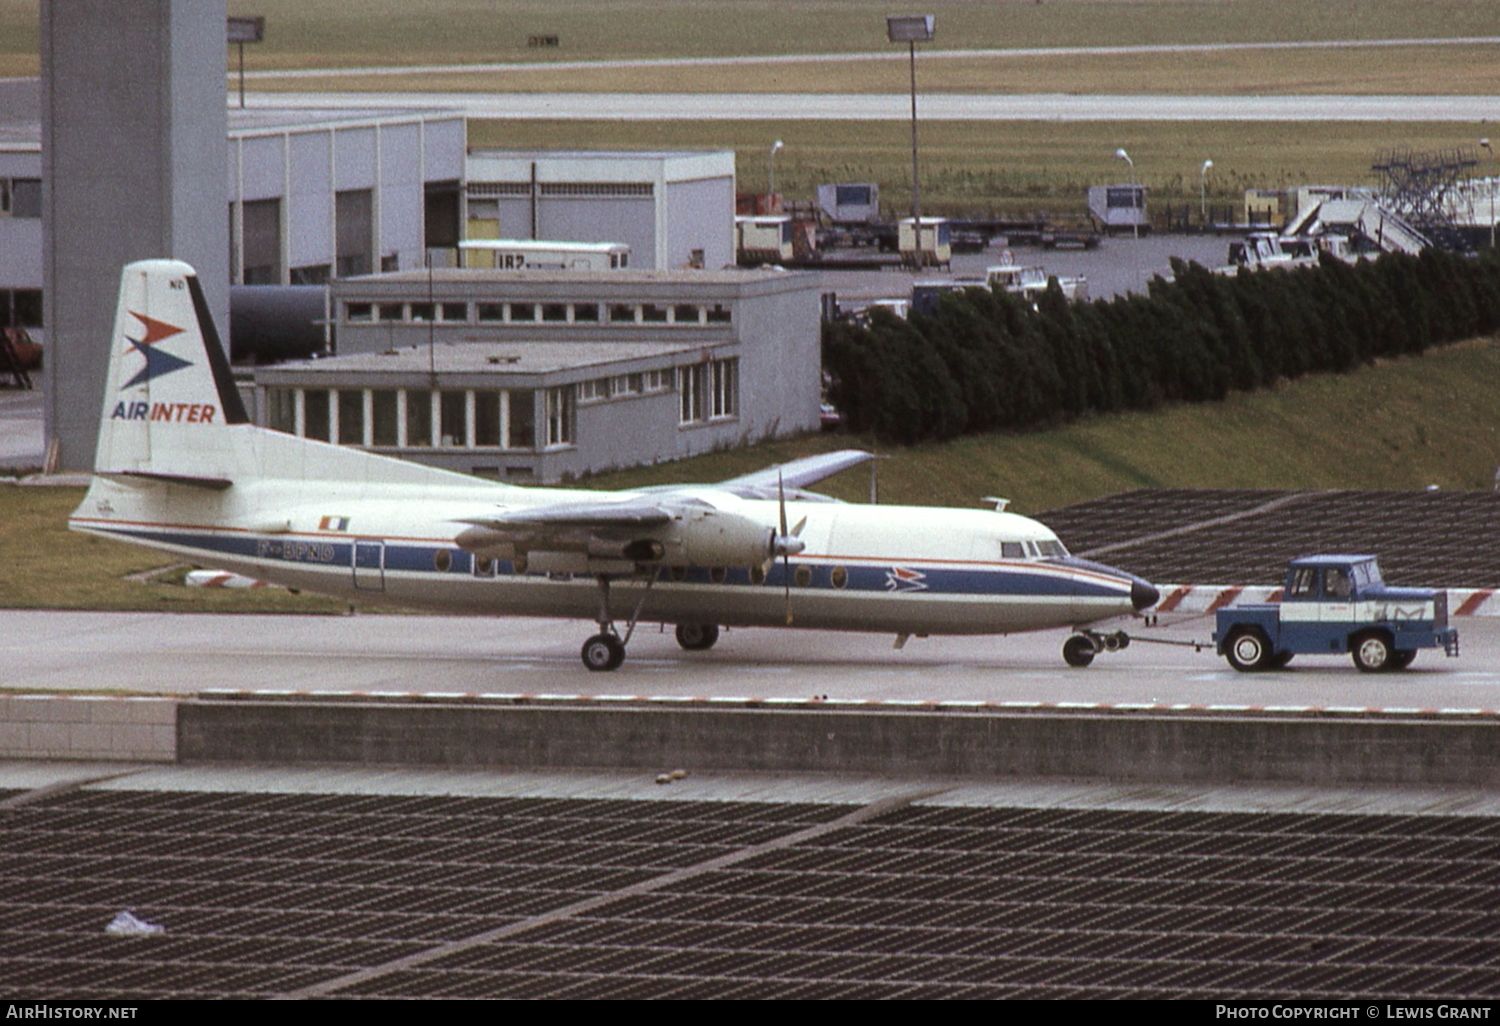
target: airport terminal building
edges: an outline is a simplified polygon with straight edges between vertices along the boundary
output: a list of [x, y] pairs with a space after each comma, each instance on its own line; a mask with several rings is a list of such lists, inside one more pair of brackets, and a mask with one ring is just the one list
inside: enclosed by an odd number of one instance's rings
[[258, 419], [268, 427], [469, 473], [521, 482], [558, 482], [606, 469], [660, 462], [818, 428], [820, 390], [820, 289], [817, 275], [771, 271], [484, 271], [443, 269], [373, 275], [331, 283], [339, 356], [256, 369]]

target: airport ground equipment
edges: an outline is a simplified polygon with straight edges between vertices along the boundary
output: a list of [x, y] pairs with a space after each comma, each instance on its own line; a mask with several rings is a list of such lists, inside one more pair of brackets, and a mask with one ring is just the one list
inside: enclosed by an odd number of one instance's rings
[[1328, 654], [1348, 652], [1357, 668], [1364, 672], [1406, 669], [1421, 649], [1441, 646], [1451, 658], [1459, 653], [1458, 631], [1448, 625], [1447, 594], [1441, 590], [1390, 587], [1382, 581], [1376, 557], [1369, 555], [1313, 555], [1290, 561], [1280, 603], [1255, 603], [1218, 610], [1214, 638], [1218, 651], [1237, 671], [1248, 672], [1283, 668], [1296, 654]]

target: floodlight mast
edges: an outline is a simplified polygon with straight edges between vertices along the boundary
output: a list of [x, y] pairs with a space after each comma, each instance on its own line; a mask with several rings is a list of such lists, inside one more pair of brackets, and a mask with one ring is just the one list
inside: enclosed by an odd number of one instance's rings
[[897, 15], [887, 17], [888, 40], [894, 43], [907, 42], [909, 47], [910, 75], [912, 154], [912, 213], [914, 228], [920, 240], [920, 192], [915, 74], [915, 42], [920, 41], [930, 41], [934, 38], [935, 15]]
[[1208, 221], [1206, 211], [1206, 176], [1209, 170], [1213, 168], [1214, 164], [1212, 159], [1205, 159], [1200, 170], [1200, 211], [1205, 228], [1207, 227]]
[[[1135, 203], [1138, 198], [1138, 194], [1133, 161], [1123, 147], [1116, 150], [1115, 157], [1126, 162], [1130, 170], [1130, 178], [1132, 189], [1132, 210], [1136, 210]], [[1133, 237], [1139, 239], [1139, 214], [1132, 214]]]

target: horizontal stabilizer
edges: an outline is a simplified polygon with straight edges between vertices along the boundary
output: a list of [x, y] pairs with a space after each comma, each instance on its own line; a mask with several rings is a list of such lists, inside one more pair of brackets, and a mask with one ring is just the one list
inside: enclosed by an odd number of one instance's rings
[[210, 477], [140, 471], [117, 471], [113, 472], [100, 472], [100, 476], [118, 479], [176, 484], [218, 491], [227, 490], [233, 483], [230, 479], [219, 477]]

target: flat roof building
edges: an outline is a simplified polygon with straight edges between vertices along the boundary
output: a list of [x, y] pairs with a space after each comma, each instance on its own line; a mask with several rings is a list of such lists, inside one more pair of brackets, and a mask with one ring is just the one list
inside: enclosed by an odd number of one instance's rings
[[465, 197], [466, 237], [624, 243], [631, 247], [631, 266], [644, 269], [719, 268], [734, 265], [735, 157], [733, 151], [698, 152], [692, 151], [635, 152], [476, 150], [467, 157]]
[[255, 377], [261, 421], [270, 427], [341, 444], [351, 444], [446, 468], [512, 480], [555, 482], [602, 470], [664, 461], [818, 428], [820, 385], [819, 279], [816, 275], [768, 271], [598, 272], [436, 270], [338, 280], [332, 283], [338, 357], [258, 368]]

